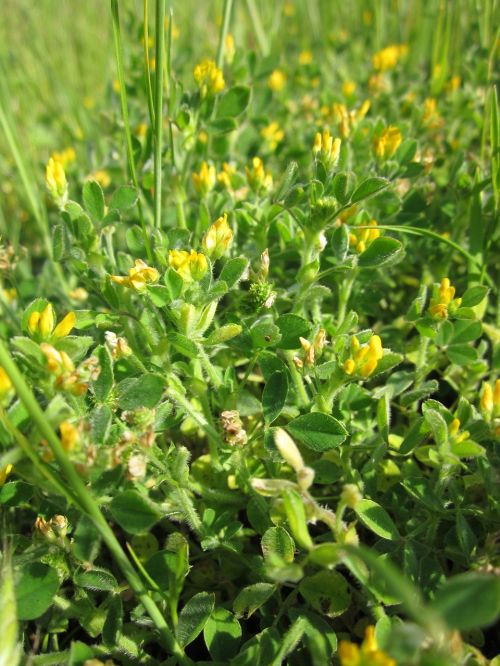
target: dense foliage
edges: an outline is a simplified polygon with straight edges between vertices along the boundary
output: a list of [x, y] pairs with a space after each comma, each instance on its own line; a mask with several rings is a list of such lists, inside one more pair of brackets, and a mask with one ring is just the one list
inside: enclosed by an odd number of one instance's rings
[[[201, 28], [191, 16], [195, 2], [166, 15], [163, 0], [141, 3], [75, 3], [58, 21], [85, 27], [63, 38], [75, 43], [81, 66], [93, 67], [85, 52], [108, 51], [104, 41], [91, 40], [90, 26], [113, 41], [104, 91], [76, 92], [77, 64], [51, 70], [51, 77], [66, 76], [59, 116], [57, 98], [45, 107], [44, 74], [18, 67], [36, 57], [36, 42], [23, 44], [26, 54], [3, 55], [0, 106], [1, 141], [0, 354], [1, 664], [95, 666], [99, 664], [175, 664], [395, 666], [498, 666], [500, 598], [500, 414], [498, 277], [500, 165], [499, 111], [493, 77], [498, 60], [494, 2], [354, 2], [348, 11], [337, 2], [223, 2]], [[45, 18], [47, 35], [57, 2], [46, 1], [37, 8], [9, 2], [7, 14], [26, 11]], [[40, 82], [40, 99], [27, 89]]]

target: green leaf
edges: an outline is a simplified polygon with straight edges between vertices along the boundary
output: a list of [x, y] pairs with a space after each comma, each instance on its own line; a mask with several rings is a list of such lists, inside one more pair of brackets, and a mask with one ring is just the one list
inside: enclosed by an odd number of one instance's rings
[[14, 481], [6, 483], [0, 489], [0, 504], [8, 507], [15, 506], [21, 506], [19, 505], [26, 502], [33, 496], [33, 486], [30, 485], [22, 481]]
[[71, 247], [71, 243], [67, 229], [63, 224], [58, 224], [54, 226], [52, 233], [52, 238], [53, 258], [55, 261], [59, 261], [68, 256]]
[[387, 179], [379, 177], [370, 177], [361, 183], [354, 192], [351, 198], [351, 204], [370, 198], [387, 188], [389, 182]]
[[294, 620], [299, 617], [305, 621], [305, 642], [311, 657], [312, 662], [312, 666], [324, 666], [333, 662], [333, 655], [337, 648], [337, 638], [335, 633], [327, 621], [326, 621], [318, 615], [302, 608], [292, 608], [289, 613], [290, 619]]
[[348, 433], [344, 425], [332, 416], [318, 412], [312, 412], [298, 417], [287, 424], [286, 428], [292, 436], [296, 438], [310, 449], [320, 452], [328, 451], [339, 446], [347, 437]]
[[105, 444], [110, 431], [112, 420], [112, 410], [106, 405], [101, 405], [92, 412], [90, 417], [91, 431], [91, 435], [94, 442], [99, 445]]
[[261, 541], [261, 546], [263, 553], [265, 559], [269, 558], [273, 556], [277, 556], [285, 562], [289, 563], [293, 562], [295, 545], [293, 539], [282, 526], [268, 528], [264, 534]]
[[391, 540], [400, 539], [399, 531], [391, 518], [384, 508], [375, 502], [369, 499], [362, 499], [355, 506], [355, 512], [363, 524], [369, 529], [379, 536], [385, 539]]
[[450, 628], [465, 631], [488, 626], [494, 623], [500, 617], [500, 580], [498, 576], [475, 572], [468, 572], [449, 578], [436, 593], [432, 606], [433, 610], [438, 611]]
[[338, 172], [333, 179], [333, 192], [336, 199], [341, 205], [345, 205], [349, 200], [353, 185], [354, 179], [352, 174], [347, 172]]
[[179, 620], [176, 629], [176, 637], [180, 645], [184, 648], [196, 639], [203, 629], [213, 611], [215, 603], [215, 593], [201, 592], [192, 597], [183, 608], [179, 616]]
[[133, 534], [138, 534], [148, 531], [153, 525], [159, 521], [162, 516], [161, 512], [145, 497], [135, 490], [127, 490], [115, 496], [109, 506], [110, 512], [115, 521], [127, 532]]
[[275, 585], [268, 583], [256, 583], [242, 589], [234, 600], [233, 607], [234, 612], [237, 618], [243, 617], [247, 619], [271, 597], [276, 589]]
[[248, 260], [243, 257], [237, 257], [227, 261], [222, 268], [219, 279], [225, 281], [229, 289], [235, 286], [242, 277], [246, 270], [248, 265]]
[[452, 454], [457, 456], [459, 458], [471, 458], [485, 456], [486, 452], [485, 448], [475, 442], [471, 440], [464, 440], [464, 441], [452, 443], [450, 449]]
[[135, 205], [138, 199], [138, 195], [135, 188], [130, 186], [123, 186], [115, 190], [110, 199], [109, 206], [112, 209], [116, 209], [122, 211], [128, 210]]
[[307, 337], [311, 328], [309, 323], [303, 318], [293, 314], [284, 314], [277, 319], [276, 324], [278, 327], [282, 336], [279, 342], [278, 347], [282, 349], [296, 349], [301, 347], [299, 337]]
[[451, 344], [457, 344], [471, 342], [480, 337], [482, 333], [482, 323], [479, 321], [464, 319], [455, 321], [453, 325], [454, 329], [453, 336], [451, 340]]
[[114, 382], [113, 369], [113, 362], [109, 351], [107, 345], [101, 345], [94, 350], [94, 354], [97, 358], [99, 362], [100, 371], [96, 380], [94, 380], [92, 385], [95, 397], [98, 402], [105, 402], [111, 391]]
[[349, 607], [351, 603], [351, 593], [349, 585], [343, 575], [335, 571], [321, 571], [313, 575], [305, 577], [299, 584], [299, 589], [300, 593], [313, 609], [321, 614], [331, 618], [337, 617], [345, 612]]
[[90, 590], [115, 592], [118, 587], [117, 579], [107, 570], [99, 568], [95, 568], [88, 571], [79, 572], [73, 576], [73, 581], [79, 586]]
[[286, 372], [274, 372], [266, 383], [262, 396], [263, 411], [265, 423], [269, 426], [279, 416], [286, 402], [288, 391], [288, 378]]
[[437, 445], [441, 447], [447, 443], [448, 439], [448, 426], [443, 416], [435, 409], [429, 408], [424, 405], [423, 411], [424, 413], [424, 418], [430, 429]]
[[416, 154], [418, 145], [416, 141], [412, 139], [407, 139], [401, 143], [396, 152], [394, 158], [399, 164], [403, 166], [409, 164], [414, 158]]
[[446, 351], [447, 355], [451, 362], [456, 364], [462, 366], [466, 365], [477, 360], [478, 356], [476, 349], [466, 344], [455, 344], [449, 346]]
[[250, 87], [240, 85], [229, 89], [219, 100], [217, 108], [217, 119], [224, 118], [232, 118], [241, 114], [248, 107], [251, 92]]
[[225, 663], [237, 653], [241, 639], [242, 631], [240, 624], [231, 612], [223, 608], [216, 608], [212, 613], [204, 628], [204, 637], [205, 643], [212, 659], [216, 661], [220, 661]]
[[174, 349], [176, 351], [186, 357], [193, 359], [198, 357], [199, 353], [198, 349], [196, 345], [191, 339], [184, 335], [179, 333], [172, 332], [168, 336], [168, 340]]
[[99, 183], [94, 180], [88, 180], [83, 187], [83, 200], [85, 208], [91, 217], [96, 220], [100, 221], [104, 216], [105, 205], [103, 192]]
[[111, 647], [115, 646], [121, 632], [123, 623], [123, 607], [121, 597], [118, 595], [113, 595], [110, 601], [108, 611], [102, 632], [102, 636], [104, 645]]
[[39, 562], [35, 562], [22, 568], [15, 590], [17, 606], [17, 615], [20, 620], [32, 620], [38, 618], [50, 607], [53, 598], [59, 587], [59, 578], [55, 569], [45, 564]]
[[157, 307], [164, 307], [172, 301], [172, 297], [170, 289], [166, 286], [160, 285], [148, 285], [147, 290], [153, 304]]
[[374, 240], [363, 253], [361, 253], [358, 259], [358, 266], [361, 268], [379, 268], [392, 262], [402, 254], [403, 246], [401, 242], [391, 237], [383, 236]]
[[483, 285], [474, 285], [466, 290], [462, 297], [461, 307], [472, 307], [477, 305], [482, 302], [488, 293], [489, 289]]
[[221, 135], [229, 133], [237, 129], [238, 125], [237, 121], [233, 118], [227, 117], [221, 117], [213, 120], [209, 122], [208, 126], [212, 130], [214, 134], [219, 134]]
[[118, 404], [121, 409], [130, 410], [142, 407], [153, 408], [160, 400], [162, 396], [164, 384], [163, 379], [157, 375], [149, 374], [145, 374], [138, 378], [128, 378], [119, 383], [117, 387], [117, 391]]
[[164, 285], [169, 289], [171, 301], [176, 300], [180, 295], [182, 291], [183, 285], [183, 280], [181, 276], [176, 271], [171, 268], [169, 268], [166, 272], [163, 278]]

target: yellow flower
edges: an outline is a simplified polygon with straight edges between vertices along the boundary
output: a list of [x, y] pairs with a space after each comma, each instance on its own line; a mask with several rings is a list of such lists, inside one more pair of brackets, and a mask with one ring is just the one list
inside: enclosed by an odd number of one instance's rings
[[374, 240], [380, 236], [380, 230], [377, 228], [378, 224], [376, 220], [372, 219], [368, 224], [370, 228], [360, 229], [352, 228], [352, 229], [349, 235], [349, 245], [359, 253], [362, 253]]
[[216, 183], [216, 171], [213, 165], [208, 165], [206, 161], [203, 161], [201, 165], [199, 173], [194, 172], [192, 175], [192, 182], [198, 194], [203, 197], [207, 195], [214, 187]]
[[426, 98], [424, 101], [424, 107], [422, 117], [422, 122], [430, 128], [435, 128], [440, 126], [444, 123], [442, 119], [437, 108], [437, 103], [436, 99], [432, 98]]
[[224, 56], [227, 63], [230, 64], [233, 62], [235, 54], [235, 47], [234, 38], [232, 34], [227, 34], [225, 39], [224, 46]]
[[153, 283], [158, 281], [159, 277], [158, 271], [154, 268], [150, 267], [141, 259], [137, 259], [134, 263], [134, 267], [130, 268], [128, 272], [128, 276], [118, 276], [112, 275], [111, 280], [117, 284], [133, 289], [139, 292], [144, 290], [148, 283]]
[[284, 72], [279, 69], [275, 69], [271, 74], [268, 79], [268, 86], [272, 91], [277, 92], [281, 91], [285, 87], [286, 81], [286, 76]]
[[356, 89], [356, 83], [352, 81], [348, 80], [342, 84], [342, 94], [346, 97], [348, 98], [353, 96]]
[[73, 362], [66, 352], [57, 350], [51, 345], [45, 342], [40, 344], [40, 347], [46, 358], [48, 370], [52, 373], [59, 374], [66, 371], [71, 372], [75, 370]]
[[232, 183], [232, 178], [236, 172], [236, 168], [226, 162], [223, 165], [222, 170], [217, 176], [217, 180], [223, 187], [227, 189], [231, 189]]
[[[172, 37], [174, 40], [178, 38], [180, 34], [180, 31], [178, 27], [174, 22], [172, 25]], [[164, 23], [165, 27], [165, 30], [168, 31], [169, 27], [169, 17], [165, 17]], [[152, 38], [149, 39], [152, 41]]]
[[262, 129], [260, 133], [261, 135], [266, 141], [271, 151], [274, 151], [279, 143], [283, 140], [284, 136], [284, 132], [276, 121], [273, 121], [267, 126]]
[[400, 58], [407, 54], [408, 48], [406, 45], [402, 44], [391, 45], [374, 54], [372, 58], [372, 63], [374, 68], [379, 71], [384, 71], [395, 68]]
[[0, 398], [5, 396], [10, 392], [12, 388], [12, 384], [10, 379], [8, 375], [4, 369], [0, 365]]
[[383, 130], [381, 134], [375, 137], [374, 142], [374, 150], [377, 157], [383, 159], [391, 157], [394, 154], [401, 143], [402, 137], [399, 129], [394, 126], [389, 126]]
[[455, 287], [451, 285], [449, 278], [442, 278], [440, 285], [434, 285], [433, 292], [429, 309], [430, 314], [439, 319], [447, 318], [449, 313], [453, 314], [460, 306], [462, 299], [460, 298], [454, 299]]
[[135, 131], [135, 135], [141, 138], [142, 138], [146, 135], [148, 127], [146, 123], [140, 123], [136, 126]]
[[17, 296], [17, 291], [14, 287], [9, 289], [2, 289], [2, 295], [5, 300], [9, 303], [13, 303], [16, 300]]
[[200, 90], [201, 97], [212, 96], [221, 92], [225, 86], [222, 70], [218, 68], [213, 60], [208, 59], [204, 59], [194, 68], [193, 75], [196, 82]]
[[35, 311], [30, 314], [27, 325], [30, 335], [39, 339], [46, 340], [50, 338], [59, 338], [66, 337], [70, 333], [76, 322], [76, 316], [72, 310], [55, 326], [55, 315], [52, 305], [49, 303], [41, 312]]
[[13, 464], [9, 464], [4, 467], [0, 469], [0, 486], [4, 485], [5, 482], [7, 478], [12, 471], [13, 469]]
[[83, 288], [81, 286], [70, 291], [68, 295], [73, 300], [81, 302], [87, 300], [88, 296], [88, 292]]
[[61, 443], [65, 451], [69, 452], [73, 450], [79, 441], [80, 437], [78, 429], [69, 421], [64, 421], [59, 425]]
[[59, 162], [62, 166], [64, 168], [69, 164], [76, 160], [76, 152], [74, 148], [69, 147], [59, 152], [55, 151], [51, 154], [51, 158], [56, 162]]
[[51, 157], [47, 163], [45, 176], [46, 186], [52, 198], [62, 206], [66, 203], [67, 197], [68, 186], [64, 169], [62, 163]]
[[169, 265], [178, 272], [185, 281], [189, 282], [201, 280], [208, 270], [208, 264], [206, 256], [193, 250], [189, 252], [185, 250], [171, 250], [169, 253]]
[[385, 652], [379, 648], [375, 636], [375, 628], [372, 626], [368, 626], [365, 632], [365, 636], [361, 646], [355, 644], [348, 641], [340, 641], [338, 652], [341, 666], [397, 666], [397, 662]]
[[378, 335], [372, 335], [367, 344], [361, 346], [356, 336], [353, 336], [351, 340], [351, 354], [353, 355], [344, 362], [343, 368], [347, 375], [352, 375], [357, 372], [364, 378], [368, 377], [373, 373], [377, 366], [379, 361], [383, 356], [383, 351], [381, 339]]
[[227, 221], [227, 214], [225, 213], [220, 217], [210, 226], [202, 241], [202, 247], [209, 258], [218, 259], [223, 256], [231, 244], [233, 237], [233, 233]]
[[336, 165], [339, 159], [341, 144], [341, 138], [333, 138], [328, 129], [325, 129], [322, 134], [318, 132], [315, 136], [313, 148], [313, 152], [316, 157], [319, 154], [324, 163], [330, 168]]
[[111, 181], [109, 174], [106, 170], [97, 170], [88, 175], [87, 180], [95, 180], [105, 189], [110, 185]]
[[307, 65], [312, 63], [313, 59], [313, 55], [311, 51], [307, 50], [304, 50], [300, 52], [299, 57], [299, 64], [302, 65]]
[[488, 414], [492, 412], [494, 406], [493, 391], [491, 386], [488, 382], [484, 382], [480, 401], [480, 409]]
[[272, 188], [273, 182], [272, 176], [270, 172], [264, 169], [263, 161], [258, 157], [254, 157], [252, 160], [252, 168], [245, 167], [248, 182], [251, 188], [256, 192], [263, 190], [268, 190]]

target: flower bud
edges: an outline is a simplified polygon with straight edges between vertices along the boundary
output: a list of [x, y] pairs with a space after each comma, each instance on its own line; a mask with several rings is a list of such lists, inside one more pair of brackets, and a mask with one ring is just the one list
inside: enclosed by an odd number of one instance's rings
[[274, 439], [277, 448], [280, 454], [283, 458], [294, 470], [297, 473], [304, 468], [304, 462], [300, 452], [295, 443], [285, 430], [281, 428], [277, 428], [275, 432]]
[[205, 341], [205, 345], [211, 346], [223, 343], [239, 335], [242, 330], [242, 326], [238, 324], [227, 324], [216, 330], [212, 332], [209, 336]]
[[65, 516], [61, 515], [54, 515], [50, 521], [50, 525], [53, 531], [57, 536], [61, 537], [65, 537], [67, 533], [68, 529], [68, 520]]
[[358, 503], [362, 500], [362, 495], [360, 491], [356, 485], [352, 484], [344, 484], [340, 499], [345, 505], [351, 509], [354, 509]]

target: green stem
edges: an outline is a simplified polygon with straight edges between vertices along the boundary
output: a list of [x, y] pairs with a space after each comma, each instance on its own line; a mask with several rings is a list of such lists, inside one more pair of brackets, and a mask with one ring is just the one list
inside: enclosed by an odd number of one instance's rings
[[149, 60], [149, 40], [148, 17], [148, 0], [144, 0], [143, 7], [143, 17], [144, 24], [143, 29], [144, 51], [144, 56], [145, 76], [147, 99], [151, 125], [154, 129], [155, 123], [155, 118], [151, 80]]
[[285, 352], [291, 376], [296, 390], [299, 401], [299, 403], [303, 406], [309, 405], [310, 401], [307, 391], [304, 385], [302, 377], [298, 371], [293, 360], [294, 352]]
[[246, 2], [249, 14], [251, 19], [258, 44], [263, 56], [266, 57], [269, 53], [269, 46], [268, 42], [260, 17], [257, 7], [254, 0], [247, 0]]
[[218, 68], [222, 69], [223, 66], [225, 41], [229, 28], [230, 17], [232, 8], [233, 0], [224, 0], [223, 14], [223, 18], [219, 34], [219, 38], [217, 51], [216, 62]]
[[197, 348], [198, 350], [200, 363], [208, 378], [215, 388], [220, 388], [223, 384], [212, 363], [201, 344], [197, 344]]
[[209, 424], [205, 417], [196, 410], [187, 398], [174, 388], [169, 387], [165, 393], [184, 410], [188, 416], [190, 416], [207, 435], [210, 438], [217, 442], [219, 441], [220, 437], [214, 427]]
[[339, 296], [337, 318], [337, 331], [343, 323], [345, 319], [347, 307], [352, 290], [355, 278], [355, 271], [351, 271], [351, 274], [346, 277], [341, 286], [339, 290]]
[[124, 77], [123, 54], [119, 14], [118, 0], [111, 0], [112, 23], [118, 78], [120, 89], [120, 97], [122, 117], [124, 126], [128, 167], [130, 176], [134, 186], [137, 190], [138, 196], [137, 203], [139, 219], [142, 230], [147, 257], [151, 264], [153, 260], [150, 241], [147, 231], [142, 207], [141, 194], [137, 177], [134, 158], [128, 110], [126, 90]]
[[98, 506], [88, 491], [66, 454], [59, 439], [47, 420], [46, 416], [17, 366], [11, 357], [3, 341], [0, 339], [0, 364], [8, 375], [20, 399], [40, 433], [47, 441], [81, 510], [91, 518], [132, 589], [145, 608], [156, 627], [167, 649], [179, 659], [180, 663], [185, 664], [189, 663], [182, 648], [178, 643], [167, 624], [160, 610], [147, 592], [139, 576], [134, 569]]
[[155, 99], [154, 152], [154, 224], [157, 229], [161, 229], [162, 195], [162, 170], [161, 166], [162, 148], [163, 112], [163, 71], [164, 61], [165, 39], [164, 21], [165, 17], [165, 0], [156, 0], [156, 10], [155, 14], [156, 30]]

